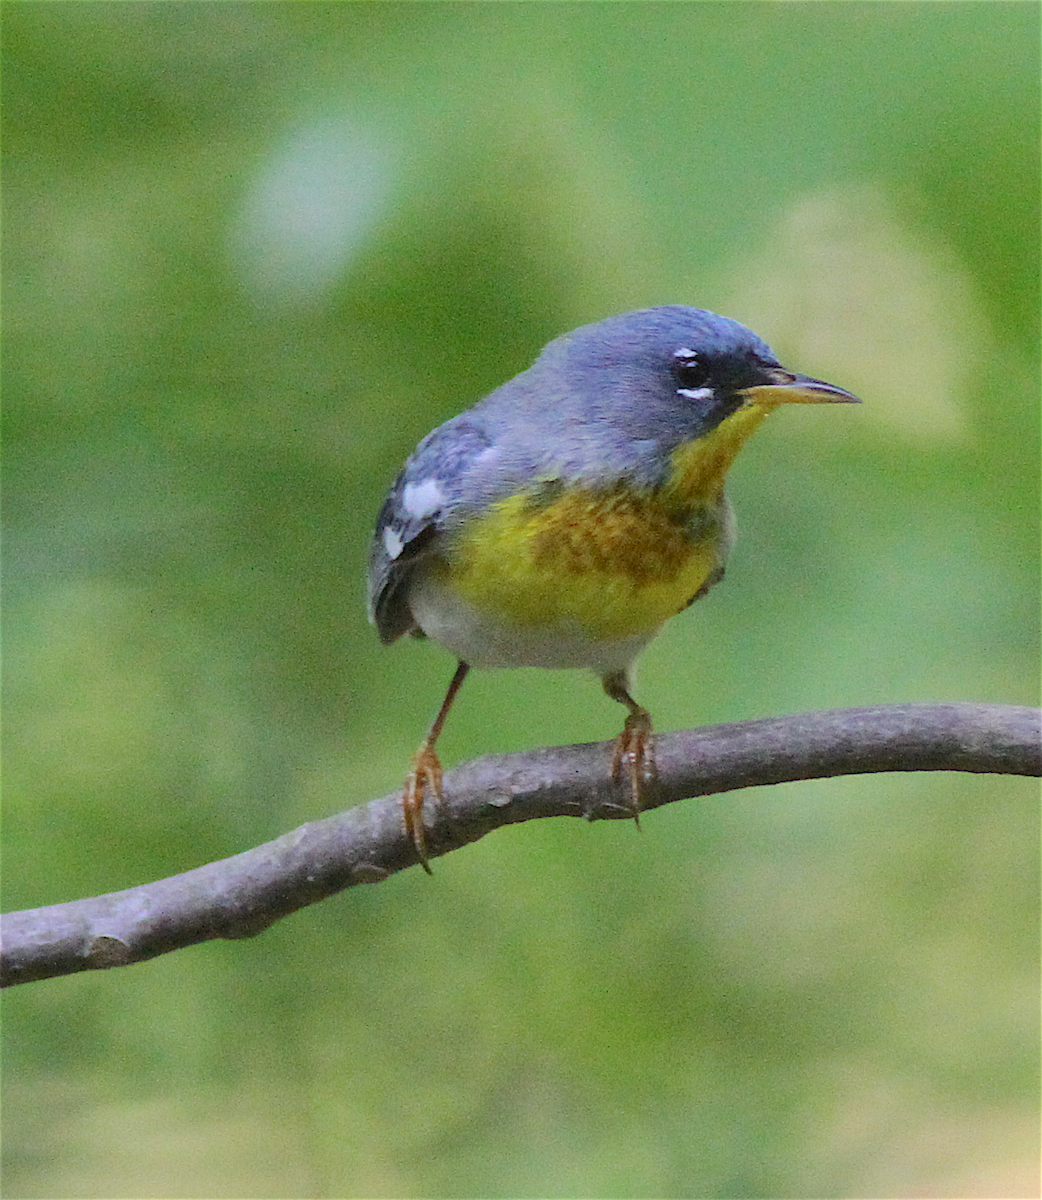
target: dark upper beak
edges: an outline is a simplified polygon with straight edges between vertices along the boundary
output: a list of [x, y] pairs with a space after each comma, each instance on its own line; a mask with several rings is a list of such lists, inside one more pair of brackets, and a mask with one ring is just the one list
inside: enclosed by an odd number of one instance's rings
[[780, 368], [773, 368], [769, 374], [769, 381], [744, 389], [741, 394], [751, 403], [772, 407], [787, 403], [860, 403], [860, 399], [849, 391], [817, 379], [788, 372]]

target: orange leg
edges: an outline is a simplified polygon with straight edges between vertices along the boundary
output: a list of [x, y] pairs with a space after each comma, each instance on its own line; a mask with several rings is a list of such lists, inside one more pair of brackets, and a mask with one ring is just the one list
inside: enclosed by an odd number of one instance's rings
[[435, 719], [414, 757], [411, 769], [406, 779], [402, 800], [404, 829], [414, 845], [421, 865], [428, 874], [432, 874], [428, 859], [422, 812], [425, 793], [429, 789], [438, 803], [442, 801], [442, 768], [434, 747], [456, 695], [469, 670], [469, 664], [460, 661]]
[[642, 805], [642, 789], [654, 781], [656, 774], [651, 714], [636, 702], [629, 691], [629, 681], [624, 670], [607, 674], [602, 679], [602, 684], [608, 696], [627, 707], [629, 711], [622, 732], [616, 740], [612, 762], [612, 777], [615, 782], [629, 781], [630, 807], [638, 829], [640, 825], [639, 816]]

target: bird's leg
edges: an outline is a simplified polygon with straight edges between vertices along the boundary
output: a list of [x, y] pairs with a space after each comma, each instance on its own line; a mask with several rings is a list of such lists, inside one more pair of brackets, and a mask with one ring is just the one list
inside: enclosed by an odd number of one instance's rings
[[435, 744], [457, 693], [469, 670], [469, 665], [461, 660], [457, 667], [438, 712], [427, 734], [416, 753], [406, 780], [402, 798], [402, 805], [404, 828], [414, 845], [421, 865], [427, 874], [432, 874], [428, 860], [422, 813], [424, 797], [428, 787], [438, 803], [442, 800], [442, 767], [435, 751]]
[[642, 804], [642, 788], [653, 781], [656, 775], [651, 714], [636, 702], [629, 691], [629, 681], [625, 671], [615, 671], [602, 676], [602, 684], [608, 696], [627, 707], [629, 711], [622, 732], [616, 740], [612, 762], [612, 779], [619, 783], [626, 777], [629, 783], [632, 814], [639, 830], [639, 815]]

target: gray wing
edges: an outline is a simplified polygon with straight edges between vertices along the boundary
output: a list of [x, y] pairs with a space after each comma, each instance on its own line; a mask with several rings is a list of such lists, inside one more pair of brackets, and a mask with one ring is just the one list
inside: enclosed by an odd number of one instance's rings
[[468, 411], [438, 427], [422, 440], [393, 484], [377, 519], [368, 566], [368, 597], [369, 619], [376, 625], [382, 644], [389, 644], [404, 634], [417, 630], [408, 602], [409, 584], [419, 564], [437, 550], [439, 536], [463, 511], [468, 477], [476, 460], [487, 455], [492, 443], [489, 435], [472, 413]]

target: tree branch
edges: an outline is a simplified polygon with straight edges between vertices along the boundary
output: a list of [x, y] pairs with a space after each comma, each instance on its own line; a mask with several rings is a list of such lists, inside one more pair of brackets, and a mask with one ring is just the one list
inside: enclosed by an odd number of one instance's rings
[[[398, 792], [337, 815], [307, 824], [257, 848], [166, 879], [93, 898], [8, 914], [1, 921], [0, 985], [5, 986], [86, 970], [126, 965], [212, 938], [250, 937], [287, 914], [356, 884], [378, 882], [418, 861], [402, 823]], [[678, 800], [759, 785], [859, 773], [938, 770], [1042, 776], [1042, 714], [1034, 708], [963, 703], [845, 709], [720, 725], [659, 736], [655, 741], [659, 780], [644, 802], [647, 809]], [[582, 816], [592, 820], [630, 817], [618, 788], [609, 778], [610, 744], [598, 743], [479, 758], [445, 775], [445, 804], [425, 806], [427, 841], [431, 857], [446, 854], [504, 825], [550, 816]]]

